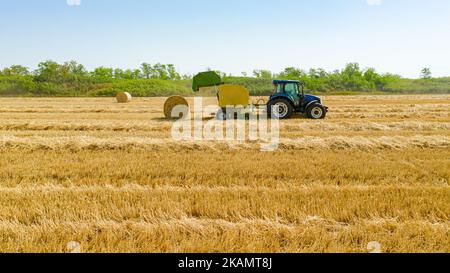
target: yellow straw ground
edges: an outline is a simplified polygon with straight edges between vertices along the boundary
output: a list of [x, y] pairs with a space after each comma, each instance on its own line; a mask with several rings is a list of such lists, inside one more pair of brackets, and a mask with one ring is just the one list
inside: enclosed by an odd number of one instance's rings
[[[170, 133], [173, 122], [165, 120], [162, 110], [164, 98], [136, 98], [129, 104], [116, 104], [115, 99], [67, 98], [2, 98], [0, 102], [0, 252], [65, 252], [69, 242], [80, 242], [82, 252], [367, 252], [368, 242], [379, 241], [384, 252], [450, 252], [450, 95], [428, 96], [343, 96], [325, 97], [324, 101], [331, 108], [328, 117], [322, 121], [312, 121], [299, 117], [281, 122], [281, 142], [279, 150], [272, 153], [260, 152], [258, 142], [182, 142], [171, 140]], [[216, 99], [210, 98], [207, 103], [214, 104]]]

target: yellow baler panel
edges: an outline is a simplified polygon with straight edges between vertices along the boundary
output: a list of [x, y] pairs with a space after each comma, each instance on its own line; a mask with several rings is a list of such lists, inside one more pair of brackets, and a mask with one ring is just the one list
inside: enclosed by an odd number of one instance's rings
[[249, 92], [245, 87], [237, 85], [221, 85], [219, 88], [219, 105], [222, 109], [228, 106], [242, 106], [246, 107], [249, 103], [250, 98], [250, 94]]

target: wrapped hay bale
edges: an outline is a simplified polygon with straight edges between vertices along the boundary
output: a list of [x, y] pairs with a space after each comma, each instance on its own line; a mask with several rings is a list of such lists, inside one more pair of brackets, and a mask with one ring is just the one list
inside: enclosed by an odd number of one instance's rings
[[[178, 96], [172, 96], [167, 99], [164, 105], [164, 114], [167, 119], [188, 117], [187, 116], [189, 112], [189, 105], [187, 101], [184, 97]], [[174, 116], [173, 118], [172, 113], [176, 106], [186, 106], [183, 112], [178, 116]]]
[[127, 92], [121, 92], [117, 94], [116, 97], [118, 103], [127, 103], [131, 102], [132, 98], [131, 94]]

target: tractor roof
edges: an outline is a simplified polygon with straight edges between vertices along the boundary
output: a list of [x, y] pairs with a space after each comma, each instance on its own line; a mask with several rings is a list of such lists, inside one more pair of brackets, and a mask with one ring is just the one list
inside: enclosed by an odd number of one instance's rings
[[299, 84], [300, 82], [301, 81], [289, 80], [273, 80], [273, 84], [291, 84], [289, 83]]

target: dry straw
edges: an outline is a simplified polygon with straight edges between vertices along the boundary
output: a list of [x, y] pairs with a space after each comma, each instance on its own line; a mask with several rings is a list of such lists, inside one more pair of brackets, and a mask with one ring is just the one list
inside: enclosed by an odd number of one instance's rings
[[117, 94], [116, 97], [118, 103], [127, 103], [131, 102], [132, 98], [131, 94], [127, 92], [121, 92]]
[[[186, 110], [190, 109], [189, 108], [189, 105], [187, 100], [183, 97], [179, 96], [172, 96], [167, 99], [164, 105], [164, 114], [167, 119], [175, 118], [172, 115], [172, 113], [175, 107], [180, 106], [187, 106]], [[183, 117], [187, 115], [187, 112], [185, 111], [179, 116], [182, 117]]]

